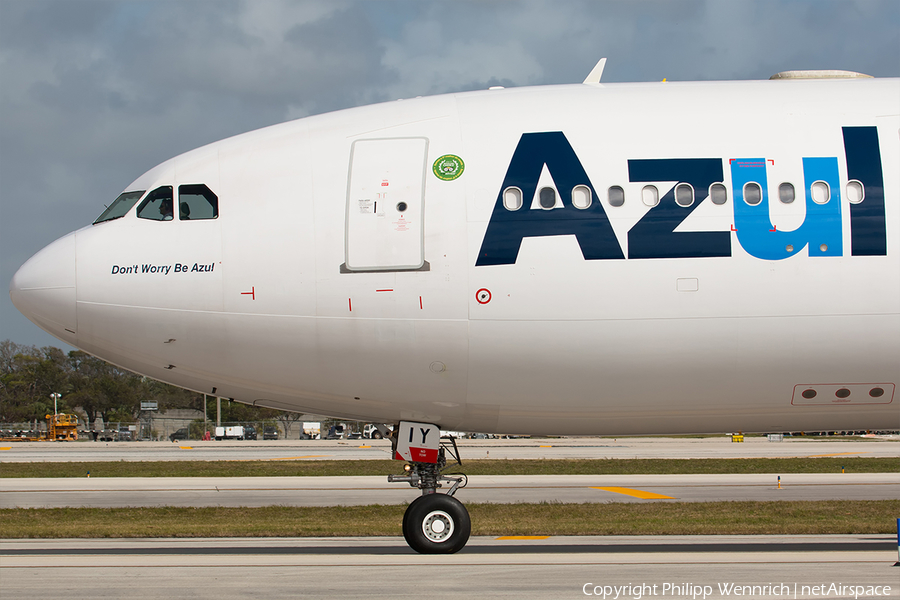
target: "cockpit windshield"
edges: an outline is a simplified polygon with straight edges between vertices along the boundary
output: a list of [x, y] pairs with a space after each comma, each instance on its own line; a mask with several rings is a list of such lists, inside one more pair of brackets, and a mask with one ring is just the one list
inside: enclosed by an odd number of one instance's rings
[[132, 191], [122, 193], [119, 197], [118, 196], [94, 222], [95, 224], [123, 217], [143, 195], [145, 191]]

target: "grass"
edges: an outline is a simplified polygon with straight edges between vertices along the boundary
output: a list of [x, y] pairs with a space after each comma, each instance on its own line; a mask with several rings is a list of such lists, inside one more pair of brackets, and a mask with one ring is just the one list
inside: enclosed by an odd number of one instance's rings
[[[472, 519], [472, 535], [648, 535], [849, 534], [880, 534], [896, 532], [896, 515], [900, 513], [900, 500], [863, 501], [753, 502], [561, 504], [466, 504]], [[8, 539], [36, 538], [271, 537], [392, 536], [400, 535], [404, 506], [372, 505], [352, 507], [174, 508], [122, 508], [0, 509], [0, 537]]]
[[[840, 473], [842, 468], [851, 473], [879, 473], [900, 471], [900, 458], [828, 457], [822, 458], [685, 459], [628, 459], [468, 460], [457, 470], [470, 475], [608, 474], [667, 474]], [[56, 463], [1, 463], [0, 478], [85, 477], [89, 471], [92, 477], [227, 477], [384, 475], [402, 472], [402, 462], [390, 460], [271, 460], [263, 461], [60, 462]]]

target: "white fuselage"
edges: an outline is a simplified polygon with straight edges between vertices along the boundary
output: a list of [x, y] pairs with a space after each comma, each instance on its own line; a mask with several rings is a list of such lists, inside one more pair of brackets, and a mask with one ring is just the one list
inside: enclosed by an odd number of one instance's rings
[[[199, 391], [264, 406], [380, 422], [417, 421], [465, 431], [562, 434], [612, 434], [898, 428], [900, 418], [895, 392], [900, 376], [900, 80], [850, 80], [582, 85], [486, 91], [401, 101], [306, 118], [224, 140], [169, 160], [140, 177], [126, 191], [204, 184], [218, 196], [218, 218], [162, 221], [139, 218], [134, 207], [125, 216], [80, 229], [43, 250], [22, 267], [11, 285], [12, 298], [27, 317], [74, 346], [141, 374]], [[882, 173], [882, 223], [857, 207], [871, 208], [880, 194], [872, 180]], [[710, 183], [721, 183], [728, 196], [721, 205], [709, 197]], [[794, 185], [794, 202], [779, 202], [781, 182]], [[608, 201], [618, 185], [625, 194], [621, 207]], [[851, 195], [858, 179], [866, 197], [860, 203]], [[761, 202], [751, 198], [756, 182], [764, 193]], [[871, 164], [873, 138], [881, 164]]]

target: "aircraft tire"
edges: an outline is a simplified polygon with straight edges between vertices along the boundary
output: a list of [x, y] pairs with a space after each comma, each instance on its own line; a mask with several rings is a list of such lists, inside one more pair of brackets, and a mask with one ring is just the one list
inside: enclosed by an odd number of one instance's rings
[[408, 535], [408, 523], [411, 506], [416, 503], [420, 498], [416, 498], [407, 508], [404, 514], [402, 522], [402, 531], [404, 539], [406, 539], [408, 543], [409, 538]]
[[448, 554], [457, 552], [464, 547], [468, 540], [471, 529], [471, 523], [469, 515], [463, 504], [450, 495], [436, 493], [421, 496], [409, 505], [403, 519], [403, 531], [406, 541], [413, 550], [423, 554]]
[[408, 542], [408, 526], [409, 518], [413, 505], [414, 505], [425, 496], [419, 496], [411, 502], [404, 514], [402, 521], [402, 532], [404, 537]]

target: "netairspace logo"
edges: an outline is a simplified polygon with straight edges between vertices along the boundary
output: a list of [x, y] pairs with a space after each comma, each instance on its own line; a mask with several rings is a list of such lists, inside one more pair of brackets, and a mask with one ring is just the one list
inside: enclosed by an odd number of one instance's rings
[[[605, 600], [631, 599], [638, 600], [649, 597], [664, 597], [702, 599], [713, 597], [748, 597], [757, 598], [768, 597], [799, 598], [818, 598], [837, 597], [858, 599], [891, 596], [892, 586], [880, 585], [846, 585], [839, 583], [813, 585], [789, 584], [746, 585], [746, 584], [731, 583], [717, 583], [717, 589], [710, 585], [700, 585], [689, 583], [606, 585], [584, 584], [582, 590], [585, 595], [601, 597]], [[712, 595], [717, 591], [717, 596]]]

